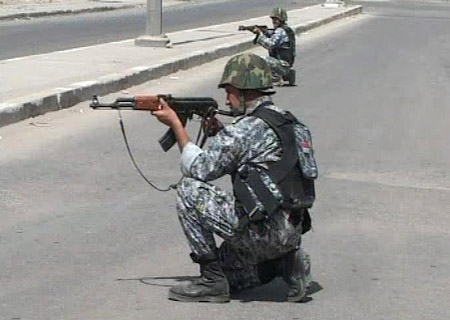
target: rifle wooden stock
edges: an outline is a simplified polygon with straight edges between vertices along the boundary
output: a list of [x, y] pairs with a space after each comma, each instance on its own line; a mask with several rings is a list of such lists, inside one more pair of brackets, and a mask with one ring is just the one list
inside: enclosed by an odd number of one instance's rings
[[162, 95], [140, 95], [133, 97], [120, 97], [116, 99], [113, 103], [100, 103], [97, 96], [94, 95], [91, 103], [90, 107], [94, 109], [115, 109], [132, 110], [155, 111], [160, 110], [160, 104], [159, 102], [160, 98], [166, 99], [170, 99], [170, 96]]

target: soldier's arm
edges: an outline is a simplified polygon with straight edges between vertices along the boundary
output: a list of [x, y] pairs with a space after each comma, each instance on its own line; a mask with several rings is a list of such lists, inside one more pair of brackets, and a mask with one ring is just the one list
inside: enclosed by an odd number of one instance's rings
[[270, 37], [262, 33], [259, 34], [256, 40], [256, 42], [265, 48], [270, 50], [271, 49], [281, 46], [287, 35], [284, 29], [280, 28], [277, 28]]
[[214, 137], [210, 139], [207, 147], [203, 150], [192, 144], [188, 144], [182, 154], [182, 171], [185, 176], [191, 177], [199, 180], [206, 181], [214, 180], [237, 169], [238, 164], [246, 148], [242, 131], [237, 128], [233, 125], [224, 128]]

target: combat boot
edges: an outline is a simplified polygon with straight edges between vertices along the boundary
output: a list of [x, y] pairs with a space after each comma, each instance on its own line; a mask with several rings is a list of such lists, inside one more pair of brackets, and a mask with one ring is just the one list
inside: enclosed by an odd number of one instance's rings
[[294, 86], [296, 81], [296, 73], [294, 69], [289, 69], [288, 73], [283, 77], [283, 80], [287, 82], [289, 86]]
[[216, 256], [212, 254], [210, 255], [198, 257], [191, 253], [191, 257], [195, 262], [200, 264], [200, 277], [194, 279], [184, 284], [177, 285], [169, 289], [169, 299], [172, 300], [187, 302], [207, 302], [222, 303], [230, 301], [229, 286], [228, 281]]
[[285, 281], [289, 288], [287, 299], [290, 302], [298, 302], [303, 300], [306, 296], [307, 287], [309, 287], [310, 283], [310, 275], [308, 270], [310, 266], [305, 266], [305, 258], [302, 250], [299, 248], [291, 251], [285, 255], [281, 259], [281, 274], [284, 281]]

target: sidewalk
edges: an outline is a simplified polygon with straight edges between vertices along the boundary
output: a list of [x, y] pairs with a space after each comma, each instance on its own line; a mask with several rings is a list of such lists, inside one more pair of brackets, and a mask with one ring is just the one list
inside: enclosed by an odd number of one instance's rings
[[[216, 59], [220, 57], [231, 55], [252, 48], [253, 35], [247, 32], [237, 31], [240, 24], [270, 24], [270, 19], [265, 16], [248, 20], [181, 31], [167, 34], [172, 43], [172, 48], [159, 48], [139, 47], [134, 45], [134, 39], [26, 57], [0, 61], [0, 74], [9, 75], [6, 81], [2, 81], [0, 89], [0, 127], [51, 111], [67, 108], [91, 98], [93, 94], [103, 95], [114, 92], [164, 76], [182, 69], [187, 69]], [[319, 5], [288, 11], [290, 25], [297, 34], [337, 19], [360, 13], [362, 6], [327, 8]]]
[[[100, 11], [106, 11], [111, 10], [146, 6], [146, 0], [78, 0], [80, 1], [53, 3], [46, 3], [38, 4], [34, 3], [24, 4], [9, 4], [0, 6], [0, 21], [4, 20], [21, 19], [27, 19], [35, 17], [39, 17], [55, 15], [71, 14]], [[164, 0], [164, 7], [186, 2], [181, 0]]]

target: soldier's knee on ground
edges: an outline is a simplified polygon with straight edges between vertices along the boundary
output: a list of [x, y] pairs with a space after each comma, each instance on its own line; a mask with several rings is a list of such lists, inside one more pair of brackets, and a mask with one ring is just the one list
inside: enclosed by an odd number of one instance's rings
[[258, 275], [257, 266], [249, 264], [241, 259], [236, 249], [229, 243], [224, 241], [218, 250], [219, 260], [226, 275], [230, 286], [230, 290], [233, 294], [242, 290], [257, 287], [263, 284]]
[[262, 262], [257, 265], [258, 275], [259, 278], [262, 283], [262, 284], [266, 284], [270, 282], [278, 276], [279, 276], [281, 272], [280, 267], [280, 259], [272, 259], [274, 260], [269, 260]]

